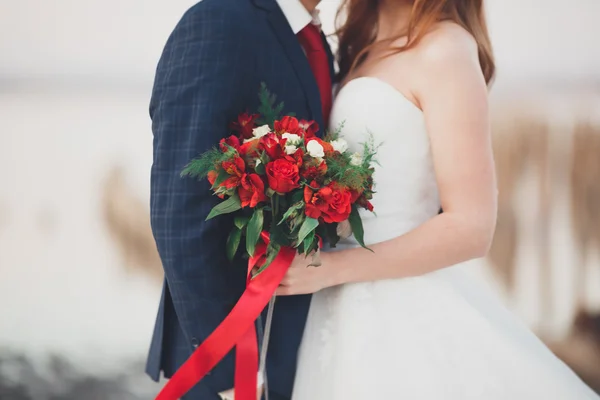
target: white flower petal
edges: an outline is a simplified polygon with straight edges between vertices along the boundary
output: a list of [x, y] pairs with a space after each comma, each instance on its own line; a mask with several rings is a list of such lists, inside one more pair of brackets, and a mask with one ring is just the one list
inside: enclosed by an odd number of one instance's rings
[[286, 154], [291, 155], [295, 153], [298, 149], [295, 145], [286, 145], [285, 148]]
[[362, 164], [363, 160], [362, 155], [359, 153], [355, 153], [351, 155], [350, 164], [354, 166], [359, 166]]
[[271, 132], [269, 125], [264, 125], [253, 129], [253, 134], [255, 138], [259, 138], [264, 136]]
[[287, 132], [282, 135], [283, 140], [284, 139], [288, 139], [286, 143], [292, 145], [297, 145], [301, 142], [301, 138], [299, 135], [295, 134], [287, 133]]
[[311, 157], [318, 158], [323, 158], [325, 154], [324, 153], [324, 149], [322, 145], [316, 140], [313, 140], [309, 141], [306, 147], [308, 153]]
[[337, 139], [331, 142], [331, 144], [334, 150], [340, 152], [340, 153], [344, 153], [348, 148], [348, 144], [346, 141], [346, 140], [339, 138], [341, 139]]

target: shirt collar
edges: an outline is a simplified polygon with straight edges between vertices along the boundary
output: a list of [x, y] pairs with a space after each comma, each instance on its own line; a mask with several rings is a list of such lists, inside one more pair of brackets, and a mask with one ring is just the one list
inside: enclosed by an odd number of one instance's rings
[[319, 11], [315, 10], [311, 15], [308, 11], [300, 1], [301, 0], [276, 0], [294, 33], [297, 34], [310, 23], [320, 26], [321, 24], [319, 18]]

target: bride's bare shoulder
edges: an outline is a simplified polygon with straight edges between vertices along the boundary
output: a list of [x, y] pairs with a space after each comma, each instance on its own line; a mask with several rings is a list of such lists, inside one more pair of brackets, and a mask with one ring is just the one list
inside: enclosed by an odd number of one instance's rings
[[422, 89], [433, 87], [449, 80], [453, 80], [457, 83], [466, 84], [472, 83], [481, 86], [485, 86], [484, 80], [479, 61], [478, 46], [474, 37], [462, 27], [452, 22], [441, 22], [428, 32], [414, 48], [413, 67], [415, 83]]
[[431, 66], [435, 67], [443, 64], [450, 63], [450, 65], [459, 64], [471, 64], [478, 65], [478, 47], [475, 38], [466, 30], [459, 25], [453, 22], [445, 21], [437, 24], [427, 33], [423, 37], [415, 48], [415, 54], [418, 61], [422, 67]]

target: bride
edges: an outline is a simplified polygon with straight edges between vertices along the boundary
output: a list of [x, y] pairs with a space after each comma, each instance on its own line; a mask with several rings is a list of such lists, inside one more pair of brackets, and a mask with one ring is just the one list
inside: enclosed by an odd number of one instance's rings
[[497, 192], [490, 136], [487, 90], [495, 69], [481, 0], [345, 0], [343, 11], [347, 19], [339, 31], [339, 59], [342, 84], [333, 108], [331, 126], [344, 122], [343, 132], [351, 148], [359, 149], [368, 132], [374, 133], [375, 141], [383, 143], [379, 150], [374, 205], [377, 215], [363, 214], [365, 240], [373, 253], [360, 248], [351, 237], [322, 255], [320, 268], [307, 268], [308, 260], [297, 256], [277, 295], [314, 294], [301, 349], [293, 400], [359, 400], [382, 399], [433, 400], [577, 400], [599, 398], [496, 300], [469, 278], [460, 263], [486, 255], [495, 229]]

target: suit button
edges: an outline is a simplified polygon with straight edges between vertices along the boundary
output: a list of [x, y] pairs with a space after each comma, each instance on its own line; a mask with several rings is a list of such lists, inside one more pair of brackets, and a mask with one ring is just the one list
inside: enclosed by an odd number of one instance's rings
[[199, 342], [197, 338], [196, 337], [192, 337], [191, 339], [191, 343], [194, 348], [198, 348], [199, 344]]

